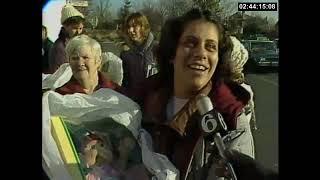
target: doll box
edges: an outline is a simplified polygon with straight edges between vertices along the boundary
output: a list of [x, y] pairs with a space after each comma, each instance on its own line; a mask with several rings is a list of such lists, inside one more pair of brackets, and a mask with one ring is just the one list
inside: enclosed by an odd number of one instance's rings
[[69, 132], [62, 118], [63, 117], [53, 116], [55, 117], [51, 117], [51, 132], [54, 139], [57, 145], [58, 149], [68, 171], [74, 180], [81, 180], [81, 179], [85, 180], [84, 175], [80, 166], [80, 161]]

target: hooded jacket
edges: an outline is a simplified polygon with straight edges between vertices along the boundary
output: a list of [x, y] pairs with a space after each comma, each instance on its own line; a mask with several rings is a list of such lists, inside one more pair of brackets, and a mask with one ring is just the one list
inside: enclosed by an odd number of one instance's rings
[[[156, 152], [167, 156], [180, 172], [180, 180], [192, 179], [196, 180], [201, 179], [215, 179], [214, 167], [217, 162], [215, 159], [217, 154], [210, 151], [213, 147], [210, 141], [205, 138], [199, 126], [200, 116], [197, 111], [196, 100], [196, 96], [190, 98], [187, 102], [172, 118], [168, 119], [166, 112], [168, 103], [172, 97], [172, 93], [168, 87], [164, 86], [165, 83], [161, 83], [156, 75], [148, 79], [140, 90], [140, 97], [135, 100], [139, 102], [143, 112], [143, 122], [142, 127], [146, 129], [151, 135], [153, 140], [153, 147]], [[251, 113], [249, 105], [251, 97], [249, 91], [244, 88], [239, 84], [230, 82], [231, 83], [219, 82], [215, 83], [209, 82], [199, 93], [207, 95], [213, 103], [215, 108], [223, 117], [229, 131], [222, 134], [226, 147], [237, 150], [254, 158], [254, 146], [250, 126]]]
[[153, 34], [150, 32], [147, 38], [143, 44], [139, 46], [133, 46], [127, 51], [122, 51], [120, 54], [120, 58], [122, 59], [123, 71], [123, 79], [122, 86], [131, 89], [135, 86], [139, 86], [145, 79], [152, 75], [156, 74], [158, 71], [157, 63], [153, 54], [154, 48], [156, 43], [155, 42]]
[[68, 39], [68, 35], [64, 28], [62, 27], [59, 34], [58, 38], [54, 43], [49, 54], [49, 71], [51, 74], [55, 72], [61, 65], [68, 62], [66, 55], [65, 48], [69, 38]]

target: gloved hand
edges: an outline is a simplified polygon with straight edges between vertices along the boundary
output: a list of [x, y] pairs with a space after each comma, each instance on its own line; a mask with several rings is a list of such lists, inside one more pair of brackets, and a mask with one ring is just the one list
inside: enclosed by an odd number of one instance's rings
[[[272, 171], [262, 166], [255, 160], [249, 156], [239, 152], [235, 150], [225, 150], [225, 155], [230, 163], [231, 163], [236, 174], [238, 180], [277, 180], [278, 178], [278, 173]], [[229, 171], [227, 169], [223, 160], [219, 161], [219, 167], [215, 172], [221, 176], [227, 177], [230, 177]]]

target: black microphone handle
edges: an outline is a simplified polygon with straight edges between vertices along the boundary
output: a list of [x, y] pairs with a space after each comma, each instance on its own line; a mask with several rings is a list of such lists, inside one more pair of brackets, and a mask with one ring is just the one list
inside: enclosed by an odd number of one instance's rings
[[[226, 163], [228, 170], [231, 174], [231, 176], [232, 180], [237, 180], [237, 178], [233, 168], [230, 162], [229, 163], [224, 153], [225, 150], [225, 146], [221, 137], [220, 133], [216, 131], [213, 135], [214, 142], [216, 145], [219, 152], [219, 154]], [[198, 108], [198, 110], [201, 116], [203, 116], [207, 113], [214, 109], [211, 101], [209, 97], [203, 94], [200, 94], [198, 97], [197, 103], [196, 104]], [[219, 113], [218, 115], [219, 123], [217, 119], [215, 119], [215, 122], [220, 124], [219, 125], [223, 128], [222, 129], [226, 130], [226, 126], [223, 120], [224, 119], [220, 120]], [[208, 132], [204, 130], [204, 132], [208, 133]], [[201, 126], [203, 129], [202, 125]]]
[[214, 134], [214, 141], [216, 145], [219, 152], [219, 154], [223, 159], [224, 161], [225, 159], [226, 165], [227, 167], [230, 172], [232, 180], [237, 180], [237, 178], [234, 170], [230, 162], [229, 163], [224, 153], [225, 149], [225, 145], [224, 145], [223, 141], [219, 132], [218, 132]]

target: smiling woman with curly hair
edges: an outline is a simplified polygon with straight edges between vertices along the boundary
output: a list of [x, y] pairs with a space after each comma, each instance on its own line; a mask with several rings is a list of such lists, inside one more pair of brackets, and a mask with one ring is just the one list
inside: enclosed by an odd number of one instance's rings
[[221, 134], [226, 138], [226, 146], [232, 149], [235, 149], [254, 158], [254, 145], [249, 123], [251, 115], [246, 109], [251, 98], [249, 91], [242, 87], [234, 78], [235, 73], [233, 68], [235, 64], [230, 57], [233, 49], [233, 43], [229, 36], [225, 33], [224, 29], [217, 16], [208, 11], [203, 11], [196, 9], [192, 9], [182, 16], [167, 20], [162, 30], [158, 50], [157, 48], [156, 55], [160, 65], [160, 70], [158, 74], [148, 78], [140, 90], [140, 95], [135, 97], [135, 100], [140, 103], [143, 111], [143, 122], [142, 126], [151, 134], [155, 151], [167, 156], [180, 172], [180, 179], [216, 179], [215, 170], [211, 170], [217, 165], [216, 154], [211, 151], [213, 147], [208, 139], [204, 138], [202, 130], [198, 123], [200, 115], [197, 109], [196, 102], [199, 95], [205, 95], [210, 98], [215, 108], [223, 117], [229, 131]]

